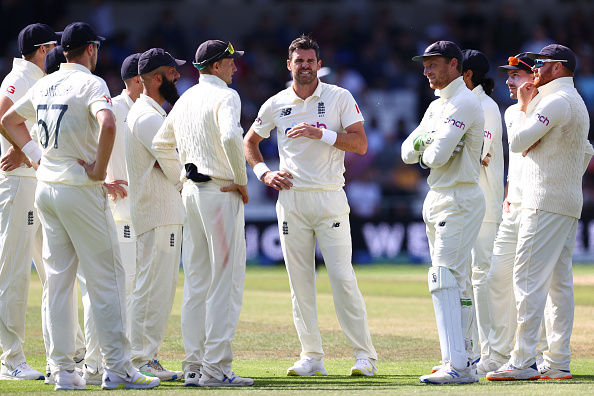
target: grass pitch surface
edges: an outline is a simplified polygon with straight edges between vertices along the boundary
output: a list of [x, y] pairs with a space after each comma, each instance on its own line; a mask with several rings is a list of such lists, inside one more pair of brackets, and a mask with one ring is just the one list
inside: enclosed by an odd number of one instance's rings
[[[226, 389], [185, 388], [182, 381], [166, 382], [156, 389], [145, 391], [111, 391], [128, 394], [189, 394], [195, 392], [206, 392], [210, 395], [249, 394], [277, 395], [334, 394], [339, 395], [438, 394], [561, 394], [593, 394], [594, 388], [594, 266], [577, 266], [574, 271], [576, 308], [572, 344], [573, 357], [571, 369], [574, 379], [562, 381], [491, 382], [482, 378], [478, 384], [455, 386], [435, 386], [419, 384], [418, 377], [428, 372], [440, 359], [439, 344], [430, 293], [427, 288], [427, 266], [361, 266], [355, 267], [360, 288], [366, 301], [372, 338], [380, 359], [378, 363], [379, 375], [372, 378], [349, 377], [350, 368], [353, 364], [352, 349], [341, 330], [335, 315], [328, 277], [324, 269], [320, 269], [317, 280], [319, 321], [326, 355], [324, 359], [328, 377], [286, 377], [286, 369], [299, 359], [300, 348], [292, 319], [290, 294], [286, 272], [283, 266], [271, 267], [247, 267], [243, 308], [234, 343], [234, 370], [238, 375], [253, 377], [256, 385], [248, 388]], [[42, 338], [40, 314], [41, 285], [35, 272], [31, 278], [25, 350], [29, 364], [41, 372], [45, 371], [45, 355]], [[181, 336], [180, 319], [184, 272], [180, 272], [177, 295], [160, 357], [165, 367], [181, 370], [181, 362], [185, 355]], [[42, 381], [0, 381], [0, 395], [53, 393], [53, 386], [45, 386]], [[85, 394], [99, 392], [99, 386], [88, 386]]]

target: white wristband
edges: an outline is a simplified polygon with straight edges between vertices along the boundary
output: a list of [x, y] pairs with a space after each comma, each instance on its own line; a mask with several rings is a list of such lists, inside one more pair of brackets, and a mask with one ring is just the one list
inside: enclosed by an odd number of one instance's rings
[[42, 156], [42, 152], [37, 144], [32, 140], [31, 140], [21, 148], [22, 152], [32, 161], [37, 164], [40, 160]]
[[255, 174], [258, 180], [261, 180], [262, 175], [263, 175], [270, 170], [264, 162], [260, 162], [253, 167], [253, 171]]
[[323, 128], [322, 131], [323, 134], [320, 140], [325, 143], [331, 146], [335, 144], [337, 137], [337, 132]]

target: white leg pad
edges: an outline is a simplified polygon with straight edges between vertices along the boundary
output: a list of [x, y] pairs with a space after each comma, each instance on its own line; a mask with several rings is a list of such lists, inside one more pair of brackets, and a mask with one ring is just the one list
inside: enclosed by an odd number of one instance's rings
[[467, 367], [468, 361], [462, 329], [462, 319], [461, 298], [456, 279], [449, 269], [445, 267], [439, 266], [429, 268], [428, 278], [429, 290], [432, 295], [442, 355], [442, 359], [448, 361], [457, 369], [463, 369]]

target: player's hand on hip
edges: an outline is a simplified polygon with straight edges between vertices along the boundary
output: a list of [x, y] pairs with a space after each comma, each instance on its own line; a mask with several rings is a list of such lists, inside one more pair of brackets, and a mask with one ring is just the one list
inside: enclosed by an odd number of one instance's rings
[[503, 202], [503, 209], [504, 213], [510, 213], [510, 204], [506, 197]]
[[227, 187], [223, 187], [219, 190], [222, 192], [238, 191], [241, 194], [242, 198], [244, 204], [247, 204], [249, 201], [249, 196], [248, 192], [247, 187], [246, 185], [239, 185], [234, 183]]
[[300, 123], [289, 130], [286, 135], [289, 138], [306, 137], [312, 139], [321, 139], [323, 133], [321, 129], [313, 126], [306, 123]]
[[15, 149], [13, 146], [10, 146], [7, 151], [5, 155], [1, 158], [0, 163], [0, 169], [6, 172], [14, 170], [21, 166], [21, 164], [26, 163], [30, 168], [31, 164], [25, 154], [20, 150]]
[[491, 154], [487, 153], [487, 154], [483, 159], [481, 162], [482, 165], [486, 167], [488, 167], [489, 166]]
[[78, 163], [84, 168], [89, 178], [93, 180], [101, 181], [105, 180], [106, 176], [106, 171], [101, 172], [100, 170], [96, 169], [96, 162], [89, 164], [84, 161], [80, 159], [78, 159]]
[[263, 175], [262, 180], [266, 185], [271, 187], [279, 191], [283, 189], [290, 189], [293, 185], [289, 179], [292, 179], [293, 177], [289, 172], [283, 171], [268, 171]]
[[107, 189], [111, 200], [115, 202], [119, 198], [126, 198], [128, 194], [126, 190], [122, 185], [128, 185], [128, 182], [124, 180], [115, 180], [113, 181], [105, 182], [104, 185]]

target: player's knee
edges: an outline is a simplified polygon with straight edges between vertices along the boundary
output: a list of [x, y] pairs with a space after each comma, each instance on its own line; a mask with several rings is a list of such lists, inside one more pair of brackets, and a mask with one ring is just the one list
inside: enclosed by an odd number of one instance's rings
[[453, 289], [457, 288], [457, 282], [455, 277], [452, 273], [447, 267], [439, 266], [433, 266], [429, 268], [428, 279], [429, 291], [432, 293], [439, 290], [449, 289]]

